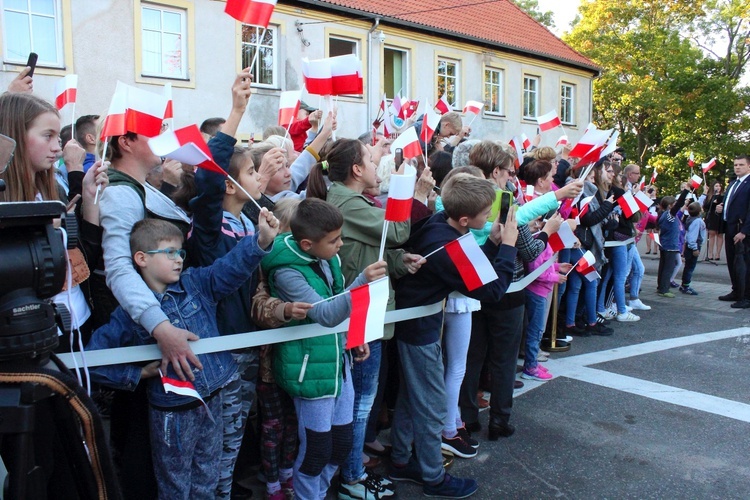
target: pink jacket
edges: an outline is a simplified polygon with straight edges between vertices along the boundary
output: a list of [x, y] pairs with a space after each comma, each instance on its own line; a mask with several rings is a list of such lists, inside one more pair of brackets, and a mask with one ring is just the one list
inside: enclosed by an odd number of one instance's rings
[[[542, 273], [537, 279], [527, 286], [526, 290], [545, 298], [553, 289], [554, 284], [559, 282], [559, 277], [558, 272], [560, 264], [555, 262]], [[549, 244], [548, 244], [543, 252], [534, 260], [528, 264], [528, 271], [529, 273], [538, 268], [554, 254]]]

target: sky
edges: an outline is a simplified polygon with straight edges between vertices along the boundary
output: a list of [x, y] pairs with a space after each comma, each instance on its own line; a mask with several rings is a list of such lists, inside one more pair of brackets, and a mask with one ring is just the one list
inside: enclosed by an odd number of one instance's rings
[[554, 13], [554, 19], [556, 27], [553, 31], [559, 38], [566, 31], [570, 29], [570, 24], [577, 15], [580, 0], [538, 0], [539, 8], [542, 12], [551, 11]]

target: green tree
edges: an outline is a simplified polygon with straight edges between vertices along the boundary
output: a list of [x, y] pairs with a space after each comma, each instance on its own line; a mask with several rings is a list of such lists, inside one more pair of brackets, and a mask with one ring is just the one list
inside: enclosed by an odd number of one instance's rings
[[[739, 83], [748, 59], [746, 30], [747, 23], [735, 17], [738, 13], [747, 14], [747, 0], [674, 0], [667, 2], [652, 0], [622, 0], [618, 2], [599, 0], [584, 0], [580, 8], [581, 18], [564, 40], [601, 66], [602, 74], [594, 83], [594, 121], [601, 127], [618, 127], [622, 144], [629, 153], [629, 159], [658, 169], [660, 173], [658, 184], [671, 189], [690, 176], [687, 159], [692, 151], [699, 163], [716, 156], [720, 166], [718, 173], [730, 165], [734, 155], [746, 149], [750, 91]], [[728, 40], [729, 50], [711, 54], [701, 46], [717, 47], [716, 41], [728, 33], [735, 33]]]
[[538, 0], [513, 0], [515, 4], [519, 6], [523, 10], [538, 22], [550, 29], [555, 28], [554, 18], [554, 14], [551, 10], [543, 12], [539, 9]]

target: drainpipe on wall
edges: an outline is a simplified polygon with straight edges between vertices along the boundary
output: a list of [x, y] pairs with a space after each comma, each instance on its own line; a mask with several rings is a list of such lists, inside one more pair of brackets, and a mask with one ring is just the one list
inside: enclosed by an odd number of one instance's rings
[[371, 116], [372, 112], [370, 102], [370, 98], [372, 95], [373, 69], [373, 61], [372, 48], [373, 46], [372, 39], [374, 31], [378, 28], [380, 21], [380, 17], [376, 17], [372, 26], [368, 33], [368, 75], [366, 103], [367, 109], [367, 124], [368, 130], [371, 126], [373, 121]]

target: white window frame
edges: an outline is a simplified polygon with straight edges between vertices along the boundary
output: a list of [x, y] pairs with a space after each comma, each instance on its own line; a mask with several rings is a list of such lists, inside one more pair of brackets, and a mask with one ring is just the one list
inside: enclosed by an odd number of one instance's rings
[[[259, 35], [263, 32], [263, 28], [251, 25], [241, 25], [241, 32], [244, 36], [244, 28], [256, 28], [256, 42], [254, 43], [244, 41], [244, 37], [240, 38], [241, 50], [241, 56], [242, 66], [244, 66], [244, 56], [245, 50], [254, 47], [256, 51], [260, 47], [266, 48], [271, 48], [273, 60], [272, 67], [272, 81], [269, 83], [261, 83], [259, 78], [260, 64], [260, 54], [253, 70], [253, 82], [252, 87], [263, 88], [280, 88], [279, 81], [279, 52], [280, 48], [278, 39], [279, 27], [274, 25], [269, 25], [266, 31], [266, 34], [270, 32], [272, 38], [270, 46], [266, 44], [262, 44]], [[248, 67], [252, 61], [250, 57], [247, 62]]]
[[[411, 49], [389, 45], [384, 46], [384, 51], [389, 50], [402, 53], [406, 56], [402, 60], [402, 79], [401, 86], [403, 90], [402, 93], [409, 94], [409, 90], [411, 87]], [[394, 95], [386, 96], [390, 100], [394, 99]], [[394, 83], [394, 94], [398, 92], [395, 85], [395, 80]], [[383, 74], [383, 80], [385, 83], [385, 74]], [[385, 64], [383, 64], [384, 72], [385, 70]], [[383, 58], [385, 61], [385, 56]]]
[[[560, 96], [561, 100], [560, 105], [560, 119], [563, 124], [574, 125], [576, 122], [575, 118], [576, 114], [575, 104], [576, 92], [576, 85], [564, 82], [561, 85]], [[565, 112], [566, 108], [566, 104], [569, 105], [569, 113]], [[567, 96], [565, 90], [569, 91]]]
[[[341, 35], [335, 34], [329, 34], [327, 42], [327, 49], [328, 57], [334, 57], [330, 52], [330, 44], [331, 40], [337, 40], [341, 41], [348, 42], [354, 45], [355, 50], [354, 55], [361, 59], [361, 40], [357, 38], [353, 38]], [[338, 55], [343, 55], [342, 53]]]
[[[439, 87], [441, 78], [445, 79], [445, 86], [446, 94], [449, 96], [448, 84], [450, 79], [454, 79], [453, 102], [450, 102], [453, 109], [462, 109], [460, 92], [461, 70], [461, 65], [459, 60], [439, 56], [437, 59], [436, 74], [436, 87], [438, 94], [436, 99], [440, 99], [442, 96], [442, 92]], [[455, 66], [454, 76], [448, 76], [447, 65], [451, 65], [451, 64]], [[440, 72], [440, 67], [441, 63], [446, 63], [446, 71], [443, 73]], [[447, 98], [450, 101], [450, 97]]]
[[[145, 2], [141, 2], [140, 6], [141, 10], [141, 77], [160, 78], [174, 80], [189, 80], [188, 13], [186, 9], [169, 5], [164, 5], [157, 3]], [[180, 33], [165, 32], [163, 20], [161, 23], [161, 29], [157, 32], [162, 34], [167, 33], [172, 35], [177, 34], [180, 36], [180, 52], [181, 50], [180, 63], [181, 73], [178, 75], [163, 72], [164, 62], [164, 49], [163, 42], [159, 48], [161, 56], [162, 72], [148, 72], [145, 67], [146, 37], [143, 35], [147, 32], [154, 32], [154, 30], [146, 29], [143, 22], [143, 13], [144, 9], [159, 11], [162, 19], [164, 12], [179, 14], [181, 21]]]
[[[484, 99], [487, 104], [485, 109], [484, 114], [494, 116], [505, 116], [504, 101], [504, 87], [505, 69], [486, 66], [484, 69], [483, 80]], [[492, 99], [491, 99], [493, 92], [497, 94], [498, 110], [492, 110]], [[497, 82], [487, 80], [487, 72], [497, 74]], [[486, 95], [488, 85], [491, 89], [490, 95]]]
[[[523, 77], [523, 90], [522, 111], [524, 119], [535, 120], [539, 112], [540, 80], [539, 76], [525, 75]], [[531, 113], [530, 105], [532, 96], [534, 105], [533, 116]], [[528, 83], [535, 82], [535, 89], [532, 90], [527, 84]]]
[[[45, 17], [54, 19], [55, 30], [56, 60], [52, 61], [43, 59], [43, 54], [39, 54], [39, 59], [37, 65], [40, 67], [61, 68], [65, 68], [65, 60], [62, 11], [61, 0], [52, 0], [54, 12], [52, 16], [48, 14], [32, 13], [31, 8], [30, 0], [27, 0], [27, 8], [23, 10], [12, 9], [3, 5], [2, 10], [2, 15], [3, 21], [2, 25], [4, 35], [9, 33], [5, 26], [7, 18], [6, 12], [14, 12], [26, 14], [28, 17], [30, 38], [29, 42], [30, 52], [39, 52], [34, 46], [34, 40], [33, 27], [31, 23], [32, 15]], [[27, 62], [29, 53], [17, 54], [11, 54], [10, 50], [12, 43], [5, 35], [3, 37], [3, 57], [5, 62], [16, 64], [24, 64]]]

